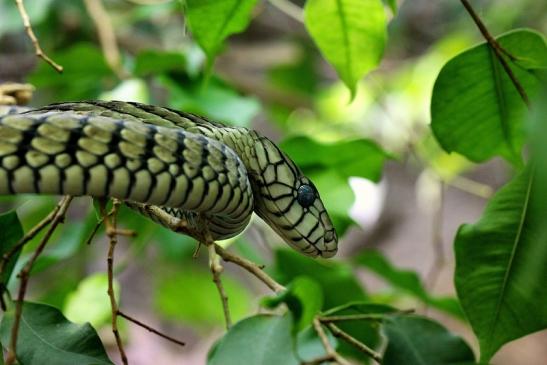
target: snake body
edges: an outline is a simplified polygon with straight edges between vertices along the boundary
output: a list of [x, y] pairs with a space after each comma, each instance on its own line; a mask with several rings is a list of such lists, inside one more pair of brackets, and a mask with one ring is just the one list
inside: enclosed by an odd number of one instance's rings
[[337, 252], [337, 237], [330, 219], [314, 185], [301, 171], [272, 141], [252, 130], [239, 127], [229, 127], [192, 114], [144, 104], [123, 102], [88, 101], [56, 104], [23, 113], [11, 113], [0, 115], [0, 196], [25, 193], [104, 197], [113, 197], [126, 201], [129, 206], [137, 209], [132, 202], [143, 203], [160, 207], [167, 213], [197, 226], [202, 223], [197, 217], [204, 217], [209, 231], [214, 239], [223, 239], [235, 236], [247, 226], [253, 210], [292, 247], [309, 256], [331, 257]]

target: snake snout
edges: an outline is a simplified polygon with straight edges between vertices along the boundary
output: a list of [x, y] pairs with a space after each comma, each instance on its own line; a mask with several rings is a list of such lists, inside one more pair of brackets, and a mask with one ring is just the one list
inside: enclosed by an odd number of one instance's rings
[[323, 237], [323, 244], [319, 252], [321, 257], [328, 258], [332, 257], [337, 254], [338, 244], [338, 239], [335, 231], [333, 229], [326, 231]]

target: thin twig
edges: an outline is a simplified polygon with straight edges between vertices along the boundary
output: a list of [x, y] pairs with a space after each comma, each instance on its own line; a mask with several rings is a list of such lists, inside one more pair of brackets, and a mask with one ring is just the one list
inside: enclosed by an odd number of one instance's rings
[[336, 360], [334, 356], [327, 354], [325, 355], [324, 355], [308, 361], [303, 361], [299, 364], [302, 365], [321, 365], [325, 363], [329, 363]]
[[94, 23], [98, 34], [100, 44], [107, 63], [120, 79], [128, 78], [129, 74], [122, 68], [120, 53], [116, 38], [115, 32], [110, 18], [101, 0], [84, 0], [85, 7]]
[[504, 54], [512, 61], [516, 61], [516, 58], [504, 49], [489, 32], [488, 30], [480, 18], [471, 5], [467, 0], [460, 0], [463, 5], [477, 26], [479, 30], [489, 45], [490, 45], [505, 71], [520, 95], [522, 99], [529, 108], [530, 106], [530, 102], [527, 93], [516, 77], [503, 55]]
[[330, 343], [328, 338], [318, 318], [317, 317], [313, 319], [313, 325], [315, 330], [319, 337], [326, 352], [329, 357], [337, 363], [341, 365], [350, 365], [350, 363], [339, 354], [335, 350]]
[[243, 268], [252, 274], [260, 280], [267, 286], [272, 290], [277, 293], [284, 291], [286, 288], [280, 284], [263, 271], [262, 267], [253, 262], [229, 252], [217, 244], [215, 244], [215, 250], [218, 255], [222, 257], [224, 261], [231, 262]]
[[119, 312], [119, 308], [115, 296], [113, 284], [113, 277], [114, 253], [117, 242], [117, 233], [116, 224], [117, 212], [121, 203], [121, 202], [114, 198], [111, 214], [107, 214], [105, 211], [105, 205], [101, 203], [101, 214], [104, 219], [104, 221], [106, 228], [106, 233], [109, 238], [109, 246], [107, 262], [108, 284], [108, 288], [107, 292], [110, 299], [112, 317], [111, 326], [122, 361], [123, 365], [127, 365], [128, 361], [119, 332], [117, 325], [117, 319]]
[[17, 299], [14, 320], [11, 330], [11, 337], [6, 361], [6, 365], [11, 365], [15, 363], [16, 357], [16, 348], [18, 335], [22, 313], [24, 300], [31, 270], [35, 262], [43, 251], [48, 242], [58, 225], [64, 221], [67, 210], [73, 198], [69, 196], [65, 196], [58, 205], [59, 208], [51, 221], [51, 225], [38, 246], [29, 260], [21, 271], [18, 276], [21, 281]]
[[348, 315], [326, 316], [322, 316], [318, 317], [321, 323], [341, 322], [346, 321], [358, 321], [362, 320], [379, 321], [383, 320], [387, 316], [398, 315], [402, 315], [414, 313], [416, 311], [413, 309], [404, 310], [395, 312], [385, 313], [378, 313], [360, 314]]
[[381, 355], [361, 342], [342, 330], [337, 326], [333, 323], [328, 323], [327, 326], [334, 336], [339, 338], [343, 340], [374, 360], [381, 365], [382, 359]]
[[269, 0], [270, 3], [279, 10], [300, 23], [304, 23], [304, 17], [302, 8], [291, 2], [287, 0]]
[[167, 340], [181, 346], [185, 346], [185, 343], [172, 337], [165, 334], [155, 329], [124, 313], [118, 309], [117, 313], [118, 315], [135, 324]]
[[28, 14], [26, 10], [24, 5], [23, 0], [15, 0], [16, 4], [24, 25], [27, 34], [31, 40], [34, 47], [36, 56], [42, 59], [54, 68], [57, 72], [62, 73], [63, 71], [63, 67], [55, 62], [46, 54], [43, 51], [36, 36], [33, 31]]
[[209, 265], [211, 272], [213, 276], [213, 280], [218, 290], [222, 305], [225, 320], [226, 330], [230, 329], [232, 324], [230, 312], [228, 302], [228, 297], [225, 290], [221, 280], [221, 275], [223, 271], [223, 268], [218, 259], [219, 256], [216, 254], [215, 249], [214, 242], [210, 242], [206, 243], [209, 253]]
[[484, 199], [490, 199], [494, 193], [494, 189], [490, 186], [459, 175], [458, 175], [448, 181], [445, 181], [446, 184], [460, 190], [473, 195], [480, 197]]
[[439, 179], [440, 194], [437, 209], [432, 215], [432, 232], [431, 243], [434, 257], [432, 265], [426, 276], [426, 286], [429, 290], [433, 290], [438, 280], [440, 274], [445, 264], [445, 256], [442, 233], [443, 233], [443, 222], [445, 185], [442, 180]]

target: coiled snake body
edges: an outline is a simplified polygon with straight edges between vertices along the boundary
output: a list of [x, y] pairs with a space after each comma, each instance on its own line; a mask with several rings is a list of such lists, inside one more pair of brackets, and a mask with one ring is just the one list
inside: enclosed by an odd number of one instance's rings
[[337, 237], [330, 219], [314, 185], [301, 171], [273, 142], [254, 131], [239, 127], [228, 127], [192, 114], [139, 103], [90, 101], [56, 104], [22, 113], [13, 108], [0, 117], [0, 195], [26, 193], [71, 195], [75, 196], [114, 197], [125, 201], [131, 207], [137, 209], [132, 202], [159, 206], [170, 215], [187, 220], [191, 224], [199, 224], [196, 216], [203, 215], [213, 239], [223, 239], [235, 236], [244, 229], [254, 211], [264, 220], [292, 247], [309, 256], [331, 257], [337, 252]]

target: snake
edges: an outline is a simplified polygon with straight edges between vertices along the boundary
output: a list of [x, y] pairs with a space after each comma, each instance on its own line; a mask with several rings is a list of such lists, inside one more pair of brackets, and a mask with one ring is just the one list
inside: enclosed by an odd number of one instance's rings
[[338, 240], [336, 231], [315, 185], [287, 155], [271, 140], [254, 130], [236, 126], [229, 126], [194, 114], [163, 107], [132, 102], [96, 100], [58, 103], [22, 112], [16, 107], [6, 108], [0, 115], [0, 195], [33, 194], [81, 196], [118, 199], [147, 216], [147, 210], [136, 207], [136, 203], [159, 207], [169, 215], [186, 221], [190, 230], [198, 230], [203, 223], [214, 240], [231, 238], [242, 232], [249, 223], [253, 212], [269, 225], [288, 245], [307, 256], [328, 258], [337, 254]]

